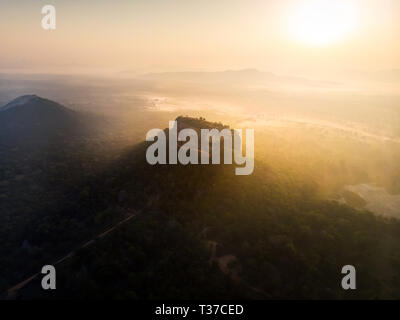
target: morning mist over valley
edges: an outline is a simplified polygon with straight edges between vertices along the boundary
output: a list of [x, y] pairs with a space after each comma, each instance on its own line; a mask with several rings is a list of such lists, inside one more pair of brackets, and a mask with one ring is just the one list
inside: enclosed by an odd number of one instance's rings
[[[0, 4], [0, 40], [3, 48], [0, 53], [0, 273], [0, 297], [5, 300], [197, 300], [201, 299], [234, 301], [263, 300], [396, 300], [400, 298], [400, 91], [399, 2], [392, 0], [376, 0], [194, 1], [123, 1], [74, 4], [59, 0], [47, 11], [29, 0], [16, 4]], [[148, 155], [163, 133], [166, 149], [158, 148], [153, 157], [166, 161], [149, 161]], [[44, 284], [43, 266], [54, 268], [57, 277]], [[243, 176], [234, 173], [250, 164], [252, 168]], [[177, 130], [175, 141], [169, 123], [175, 121]], [[201, 144], [203, 130], [214, 132]], [[235, 145], [238, 130], [243, 134]], [[215, 139], [225, 129], [225, 137]], [[158, 135], [147, 134], [157, 128]]]

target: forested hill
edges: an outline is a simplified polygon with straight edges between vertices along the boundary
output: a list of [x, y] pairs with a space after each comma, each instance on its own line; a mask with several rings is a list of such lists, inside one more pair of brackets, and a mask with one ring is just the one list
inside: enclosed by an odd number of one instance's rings
[[[240, 298], [259, 299], [282, 298], [349, 299], [400, 298], [400, 225], [398, 221], [377, 217], [366, 211], [359, 211], [333, 201], [320, 200], [315, 191], [315, 184], [274, 168], [266, 159], [256, 159], [254, 174], [247, 176], [236, 176], [232, 165], [149, 165], [144, 156], [149, 143], [143, 142], [127, 152], [105, 169], [78, 183], [80, 192], [72, 192], [67, 200], [71, 207], [67, 210], [55, 207], [51, 215], [45, 215], [24, 230], [24, 235], [33, 251], [29, 254], [18, 248], [25, 264], [34, 259], [37, 266], [49, 260], [43, 258], [60, 256], [88, 240], [97, 232], [106, 229], [122, 220], [129, 209], [139, 213], [136, 217], [106, 236], [77, 251], [75, 255], [57, 267], [57, 291], [44, 292], [35, 281], [21, 290], [17, 298], [120, 298], [124, 299], [185, 298]], [[354, 265], [357, 271], [357, 291], [344, 291], [341, 287], [342, 267], [349, 264]], [[213, 127], [213, 123], [191, 118], [190, 126]], [[19, 273], [29, 276], [28, 272], [21, 263]], [[7, 266], [9, 261], [3, 257], [2, 265]], [[6, 241], [6, 246], [12, 247], [14, 243]]]
[[100, 117], [79, 112], [67, 108], [56, 102], [34, 95], [24, 95], [13, 100], [0, 108], [0, 147], [25, 148], [40, 146], [41, 147], [64, 142], [73, 139], [85, 139], [90, 134], [98, 133], [99, 128], [104, 129], [106, 121]]

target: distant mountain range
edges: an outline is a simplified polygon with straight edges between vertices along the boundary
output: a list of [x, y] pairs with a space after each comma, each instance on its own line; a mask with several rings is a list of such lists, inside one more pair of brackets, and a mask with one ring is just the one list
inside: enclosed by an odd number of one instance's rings
[[265, 72], [254, 69], [243, 69], [241, 70], [231, 70], [212, 72], [202, 72], [198, 71], [190, 72], [177, 72], [151, 73], [145, 74], [143, 77], [150, 80], [165, 80], [174, 81], [195, 82], [216, 83], [233, 84], [237, 83], [251, 85], [270, 83], [290, 84], [314, 86], [327, 85], [339, 85], [340, 83], [332, 81], [309, 79], [304, 77], [280, 75], [270, 72]]

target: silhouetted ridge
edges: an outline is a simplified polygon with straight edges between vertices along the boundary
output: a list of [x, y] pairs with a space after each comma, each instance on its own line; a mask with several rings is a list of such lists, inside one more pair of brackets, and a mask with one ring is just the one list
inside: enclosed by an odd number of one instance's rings
[[12, 146], [16, 144], [20, 146], [31, 144], [29, 145], [45, 142], [45, 143], [52, 142], [56, 139], [77, 136], [87, 131], [83, 123], [85, 117], [81, 114], [67, 108], [56, 102], [42, 98], [36, 95], [24, 95], [13, 100], [0, 108], [0, 145], [5, 145]]

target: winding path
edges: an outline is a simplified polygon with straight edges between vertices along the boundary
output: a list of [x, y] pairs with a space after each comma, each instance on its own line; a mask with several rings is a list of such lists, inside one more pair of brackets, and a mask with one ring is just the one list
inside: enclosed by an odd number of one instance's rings
[[[82, 245], [76, 249], [70, 252], [66, 255], [58, 260], [53, 264], [54, 266], [62, 263], [75, 255], [76, 252], [81, 249], [89, 246], [95, 243], [96, 240], [103, 238], [107, 235], [111, 233], [133, 218], [138, 214], [134, 209], [129, 209], [125, 212], [127, 213], [127, 217], [117, 223], [113, 226], [103, 232], [92, 239], [86, 242]], [[36, 273], [25, 280], [21, 282], [7, 290], [6, 298], [11, 300], [16, 298], [18, 291], [23, 288], [33, 280], [38, 277], [41, 273]]]

